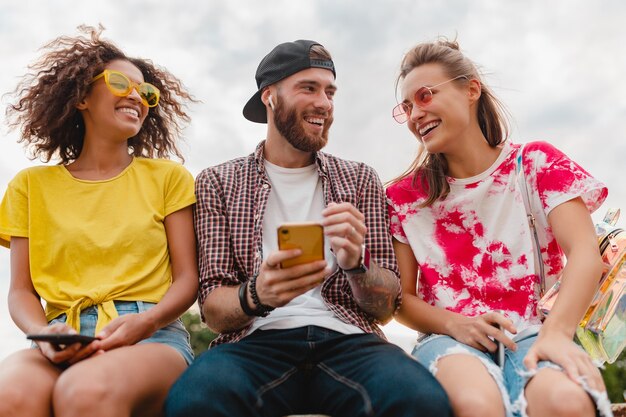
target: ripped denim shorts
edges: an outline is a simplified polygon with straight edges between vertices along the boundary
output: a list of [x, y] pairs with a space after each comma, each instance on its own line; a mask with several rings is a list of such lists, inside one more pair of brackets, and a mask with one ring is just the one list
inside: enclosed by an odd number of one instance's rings
[[[421, 336], [411, 355], [434, 375], [437, 371], [437, 361], [443, 356], [451, 354], [468, 354], [478, 357], [485, 366], [496, 382], [502, 394], [503, 403], [505, 407], [507, 417], [527, 417], [526, 408], [527, 404], [524, 394], [524, 387], [535, 373], [528, 370], [523, 363], [523, 359], [537, 338], [538, 329], [515, 341], [518, 348], [515, 352], [505, 349], [505, 363], [502, 369], [495, 362], [494, 354], [481, 351], [457, 341], [449, 336], [436, 334]], [[611, 405], [606, 392], [599, 392], [588, 389], [583, 381], [582, 385], [594, 401], [599, 415], [605, 417], [612, 417]], [[548, 367], [561, 370], [560, 366], [548, 361], [539, 361], [538, 369]]]

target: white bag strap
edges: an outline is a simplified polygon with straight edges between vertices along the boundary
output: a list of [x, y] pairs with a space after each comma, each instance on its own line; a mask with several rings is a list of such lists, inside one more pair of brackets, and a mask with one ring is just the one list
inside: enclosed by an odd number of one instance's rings
[[546, 284], [544, 263], [541, 254], [541, 248], [536, 228], [536, 222], [535, 217], [532, 213], [530, 203], [530, 197], [523, 167], [523, 150], [525, 146], [523, 143], [518, 150], [515, 160], [516, 180], [520, 187], [526, 213], [533, 240], [533, 245], [535, 256], [535, 267], [539, 270], [540, 280], [540, 295], [543, 296], [546, 290]]

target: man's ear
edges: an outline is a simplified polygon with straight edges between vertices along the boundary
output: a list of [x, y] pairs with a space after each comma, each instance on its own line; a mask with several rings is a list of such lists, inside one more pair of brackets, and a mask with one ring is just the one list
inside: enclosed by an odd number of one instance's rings
[[262, 102], [266, 105], [270, 105], [271, 108], [272, 106], [272, 104], [270, 102], [270, 98], [272, 97], [272, 93], [270, 89], [271, 88], [265, 88], [262, 93], [261, 98]]
[[270, 107], [273, 112], [275, 108], [276, 98], [274, 94], [273, 96], [273, 92], [270, 87], [266, 87], [262, 92], [261, 99], [262, 102]]

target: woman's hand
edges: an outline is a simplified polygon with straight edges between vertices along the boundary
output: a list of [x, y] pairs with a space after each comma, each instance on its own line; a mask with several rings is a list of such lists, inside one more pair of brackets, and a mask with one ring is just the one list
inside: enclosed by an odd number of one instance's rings
[[[90, 356], [99, 350], [95, 341], [87, 345], [83, 345], [79, 343], [75, 343], [71, 345], [65, 346], [42, 341], [36, 341], [43, 355], [54, 364], [59, 365], [70, 365], [78, 362]], [[61, 323], [56, 323], [49, 326], [42, 327], [37, 333], [42, 334], [74, 334], [78, 333], [73, 328]]]
[[500, 326], [513, 334], [518, 333], [512, 322], [503, 315], [496, 312], [490, 312], [476, 317], [466, 317], [461, 315], [457, 315], [457, 320], [451, 321], [448, 327], [448, 334], [456, 340], [470, 346], [483, 351], [495, 352], [497, 349], [497, 342], [500, 341], [509, 349], [515, 351], [517, 346], [504, 332], [497, 327]]
[[576, 345], [571, 338], [564, 334], [557, 332], [543, 334], [540, 331], [539, 336], [524, 358], [524, 364], [529, 370], [533, 370], [537, 368], [537, 363], [542, 360], [550, 361], [562, 367], [567, 376], [575, 382], [580, 384], [580, 377], [585, 379], [590, 389], [598, 391], [605, 391], [605, 387], [600, 372], [593, 363], [589, 355]]
[[132, 313], [123, 315], [113, 320], [95, 336], [102, 340], [95, 342], [100, 350], [106, 351], [123, 346], [132, 345], [144, 339], [149, 337], [158, 330], [152, 321], [143, 313]]

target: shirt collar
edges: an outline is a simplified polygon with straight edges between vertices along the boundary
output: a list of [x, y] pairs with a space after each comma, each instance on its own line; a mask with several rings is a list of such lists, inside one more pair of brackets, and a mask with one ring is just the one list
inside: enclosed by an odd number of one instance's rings
[[[266, 140], [262, 140], [257, 146], [254, 153], [254, 158], [258, 174], [265, 175], [264, 152], [264, 147]], [[320, 177], [326, 177], [328, 170], [328, 156], [324, 153], [320, 151], [315, 152], [315, 160]]]

